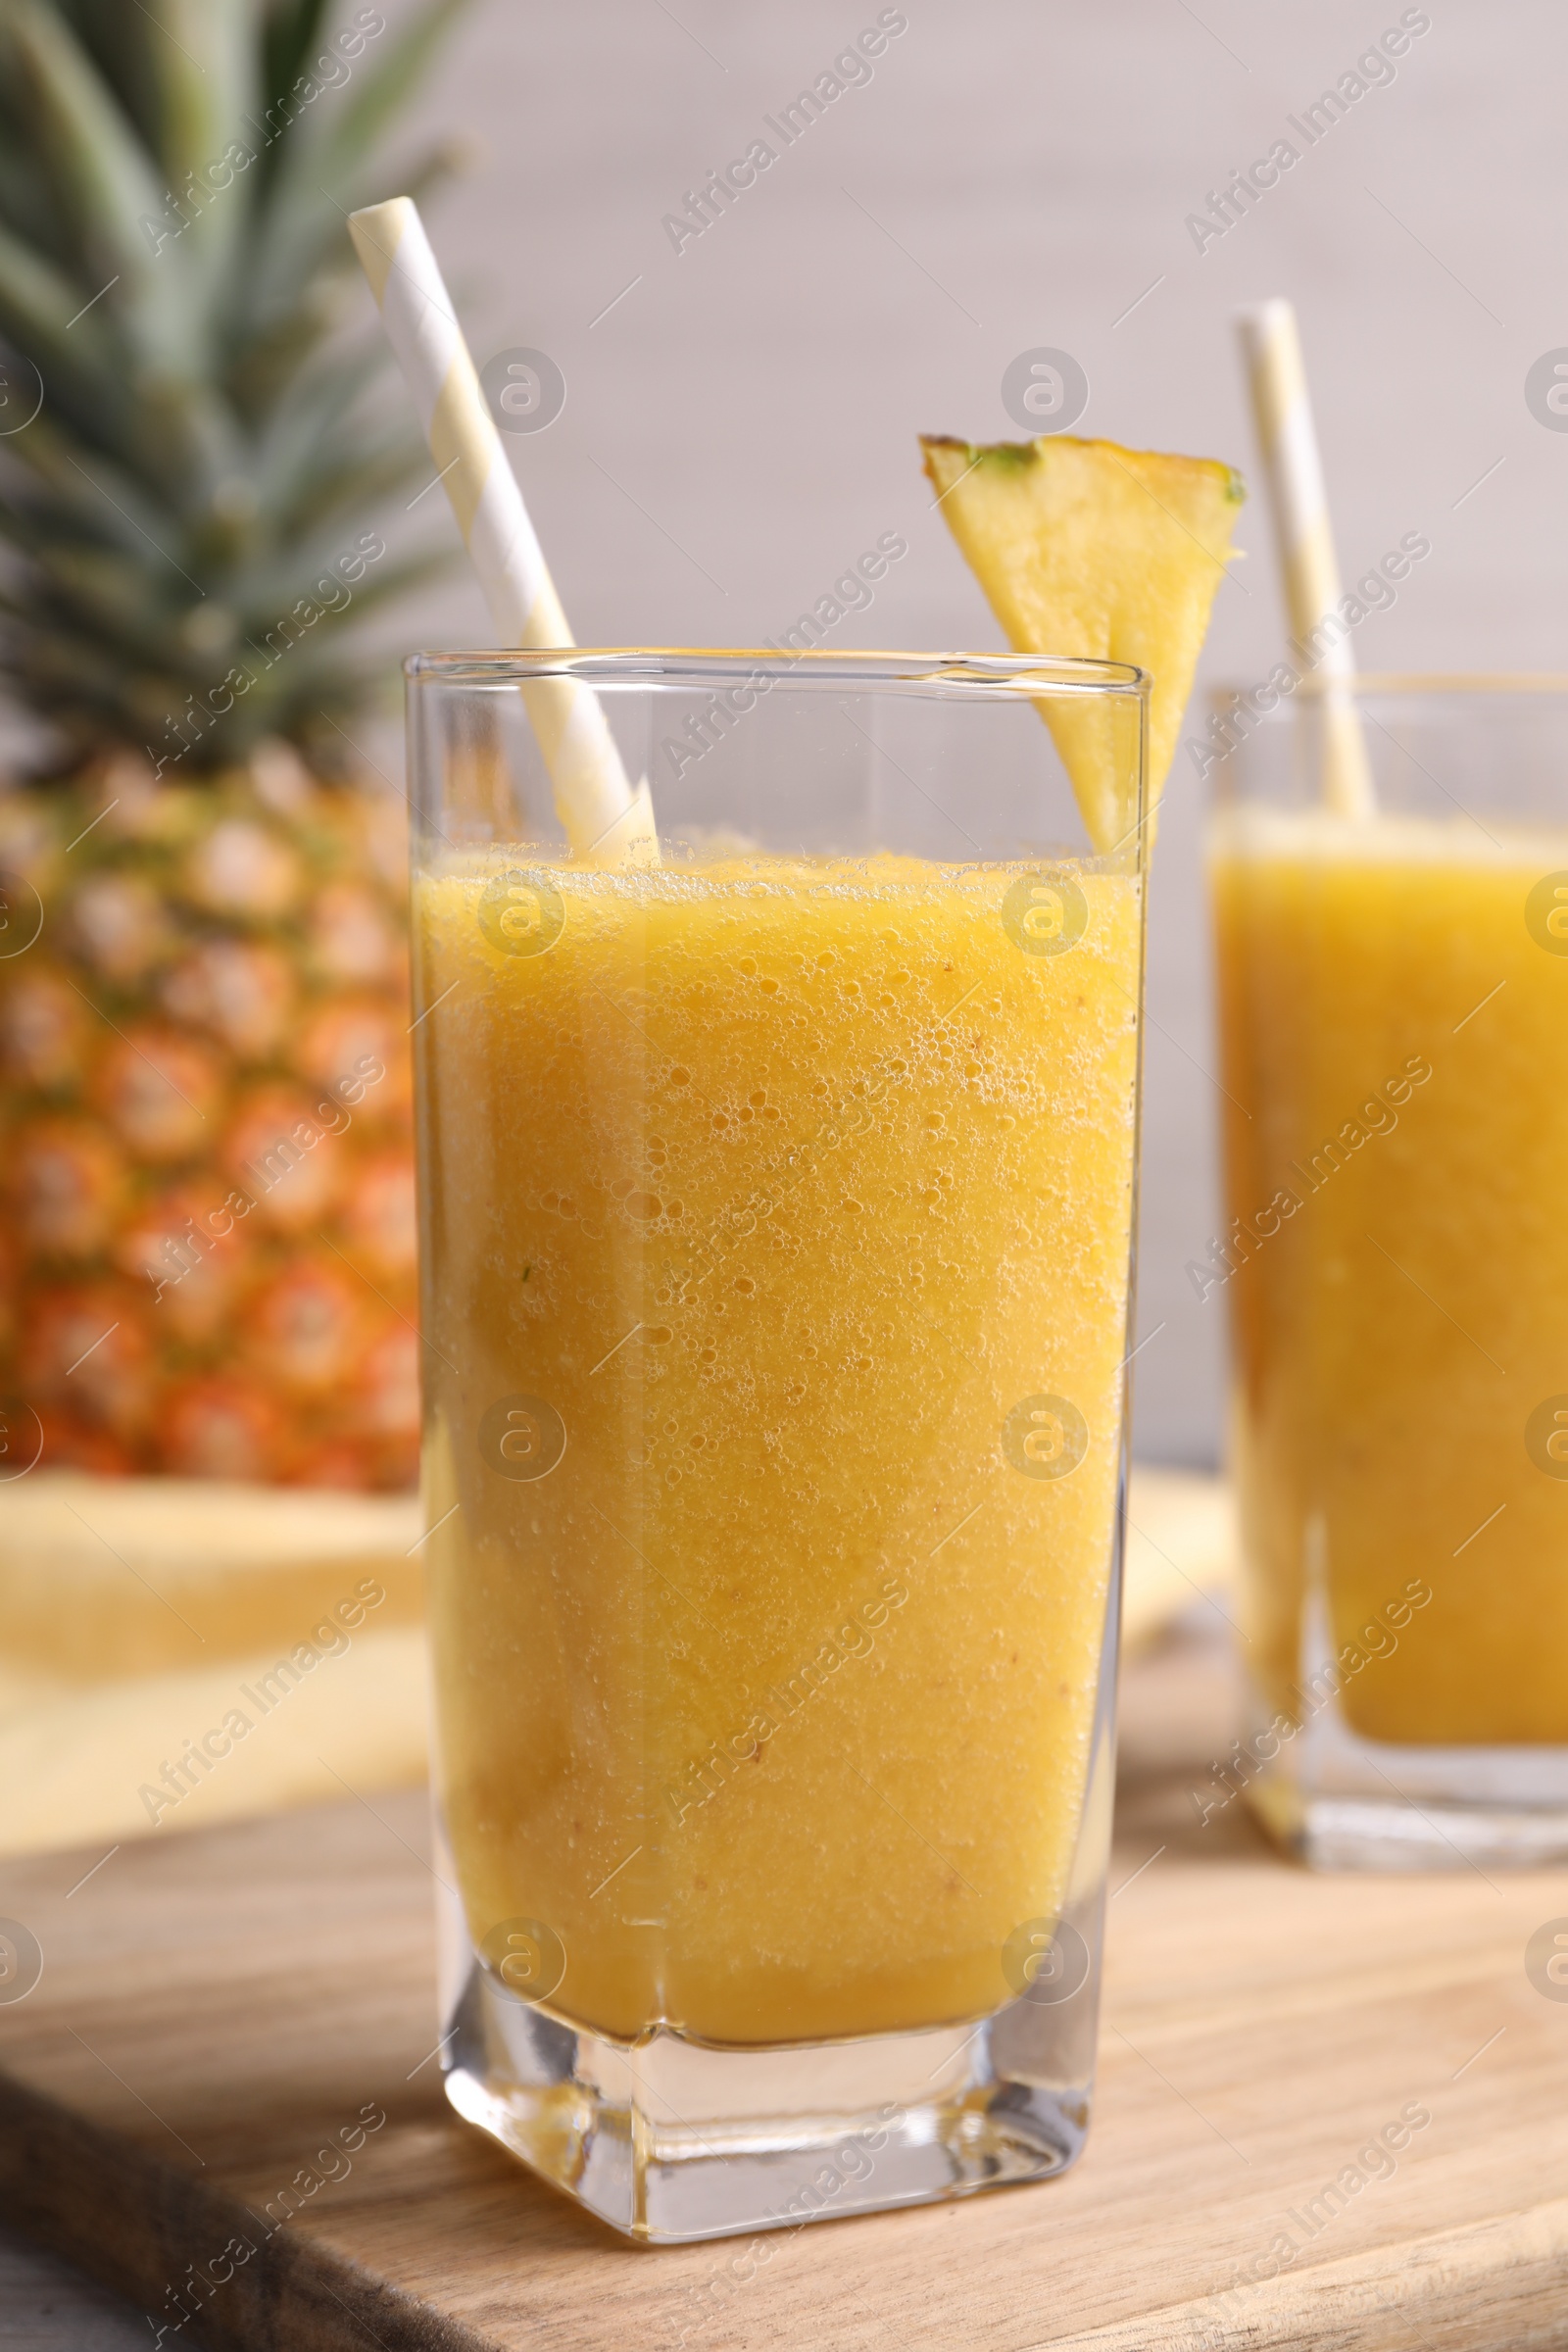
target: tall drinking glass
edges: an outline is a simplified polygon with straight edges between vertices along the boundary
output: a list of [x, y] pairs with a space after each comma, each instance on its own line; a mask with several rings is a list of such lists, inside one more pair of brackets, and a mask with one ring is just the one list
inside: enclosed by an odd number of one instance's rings
[[[448, 2093], [461, 2112], [624, 2232], [672, 2241], [933, 2199], [1057, 2172], [1087, 2129], [1111, 1780], [1111, 1695], [1137, 1130], [1143, 935], [1141, 827], [1107, 857], [1091, 855], [1043, 713], [1075, 713], [1139, 805], [1146, 682], [1124, 666], [1004, 658], [625, 652], [419, 657], [410, 664], [429, 1577], [436, 1678], [438, 1811], [452, 1887], [444, 1988]], [[526, 709], [532, 683], [555, 675], [595, 688], [631, 775], [651, 779], [661, 861], [632, 867], [570, 863]]]
[[1306, 691], [1268, 713], [1231, 711], [1238, 746], [1222, 763], [1211, 855], [1226, 1093], [1228, 1227], [1191, 1271], [1204, 1295], [1229, 1294], [1235, 1352], [1235, 1455], [1243, 1520], [1251, 1719], [1202, 1803], [1210, 1810], [1244, 1790], [1279, 1835], [1321, 1865], [1436, 1868], [1568, 1858], [1568, 680], [1396, 677], [1364, 679], [1352, 694], [1377, 791], [1374, 816], [1333, 815], [1318, 801], [1325, 728], [1345, 688]]

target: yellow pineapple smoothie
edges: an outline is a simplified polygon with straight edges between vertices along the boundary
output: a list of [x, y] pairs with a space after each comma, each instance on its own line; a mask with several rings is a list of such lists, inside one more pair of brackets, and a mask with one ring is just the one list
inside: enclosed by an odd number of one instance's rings
[[1085, 1805], [1116, 1508], [1134, 1168], [1141, 896], [1135, 876], [1095, 866], [938, 865], [892, 856], [813, 861], [743, 856], [639, 873], [542, 866], [524, 850], [463, 853], [417, 887], [426, 1291], [428, 1555], [439, 1705], [438, 1795], [475, 1945], [512, 1920], [541, 1922], [564, 1968], [546, 2005], [574, 2024], [626, 2039], [661, 2022], [702, 2042], [746, 2046], [892, 2032], [989, 2014], [1010, 1996], [1001, 1954], [1014, 1929], [1059, 1915]]
[[1346, 819], [1245, 808], [1222, 817], [1212, 862], [1226, 1091], [1232, 1311], [1237, 1352], [1237, 1452], [1250, 1578], [1251, 1660], [1270, 1703], [1299, 1721], [1303, 1608], [1315, 1596], [1344, 1680], [1339, 1702], [1353, 1731], [1381, 1741], [1444, 1745], [1568, 1742], [1568, 1461], [1549, 1407], [1568, 1404], [1568, 1228], [1562, 1208], [1568, 1139], [1568, 941], [1551, 928], [1554, 884], [1568, 884], [1568, 834], [1501, 830], [1494, 844], [1465, 819]]

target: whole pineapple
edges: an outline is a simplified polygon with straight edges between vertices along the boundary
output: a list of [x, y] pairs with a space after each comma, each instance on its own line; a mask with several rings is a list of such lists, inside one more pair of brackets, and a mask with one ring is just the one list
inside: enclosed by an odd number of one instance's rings
[[417, 81], [456, 0], [436, 0], [395, 31], [368, 6], [332, 27], [318, 0], [7, 0], [0, 8], [0, 530], [11, 549], [0, 599], [0, 678], [47, 731], [40, 773], [0, 797], [0, 1412], [10, 1455], [100, 1468], [362, 1486], [401, 1485], [413, 1476], [418, 1401], [401, 801], [370, 777], [349, 735], [376, 672], [340, 656], [341, 627], [409, 584], [431, 561], [393, 562], [370, 516], [429, 466], [412, 434], [376, 430], [362, 407], [381, 349], [344, 350], [333, 330], [354, 270], [344, 213], [387, 191], [368, 177], [386, 119]]

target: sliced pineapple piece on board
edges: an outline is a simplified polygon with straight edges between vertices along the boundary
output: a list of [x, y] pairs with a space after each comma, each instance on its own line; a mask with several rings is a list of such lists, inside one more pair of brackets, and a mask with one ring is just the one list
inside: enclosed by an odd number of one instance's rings
[[[1245, 488], [1237, 471], [1220, 462], [1126, 450], [1113, 443], [1059, 435], [981, 447], [947, 437], [921, 437], [925, 466], [949, 524], [1015, 651], [1134, 663], [1152, 675], [1147, 792], [1151, 816], [1165, 779]], [[1042, 705], [1096, 849], [1106, 853], [1126, 837], [1137, 821], [1125, 760], [1114, 749], [1113, 713], [1099, 700], [1074, 707], [1058, 700]]]

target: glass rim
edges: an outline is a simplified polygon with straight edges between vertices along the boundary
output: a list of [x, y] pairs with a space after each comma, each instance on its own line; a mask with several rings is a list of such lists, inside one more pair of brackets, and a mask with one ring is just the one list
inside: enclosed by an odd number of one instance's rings
[[967, 689], [979, 696], [1007, 693], [1125, 698], [1148, 704], [1152, 682], [1150, 673], [1133, 664], [1087, 658], [1020, 654], [928, 653], [825, 648], [787, 654], [775, 648], [703, 648], [631, 646], [416, 652], [402, 665], [409, 684], [440, 683], [485, 687], [527, 683], [542, 677], [570, 676], [597, 687], [643, 687], [732, 679], [868, 687], [887, 686], [961, 698]]
[[[1257, 714], [1261, 722], [1285, 714], [1293, 701], [1344, 697], [1354, 700], [1376, 695], [1411, 699], [1420, 697], [1548, 694], [1568, 695], [1568, 672], [1491, 672], [1485, 671], [1428, 672], [1414, 671], [1359, 672], [1347, 676], [1315, 671], [1301, 677], [1266, 710]], [[1209, 690], [1212, 707], [1227, 710], [1239, 700], [1247, 702], [1257, 692], [1257, 681], [1250, 685], [1220, 681]]]

